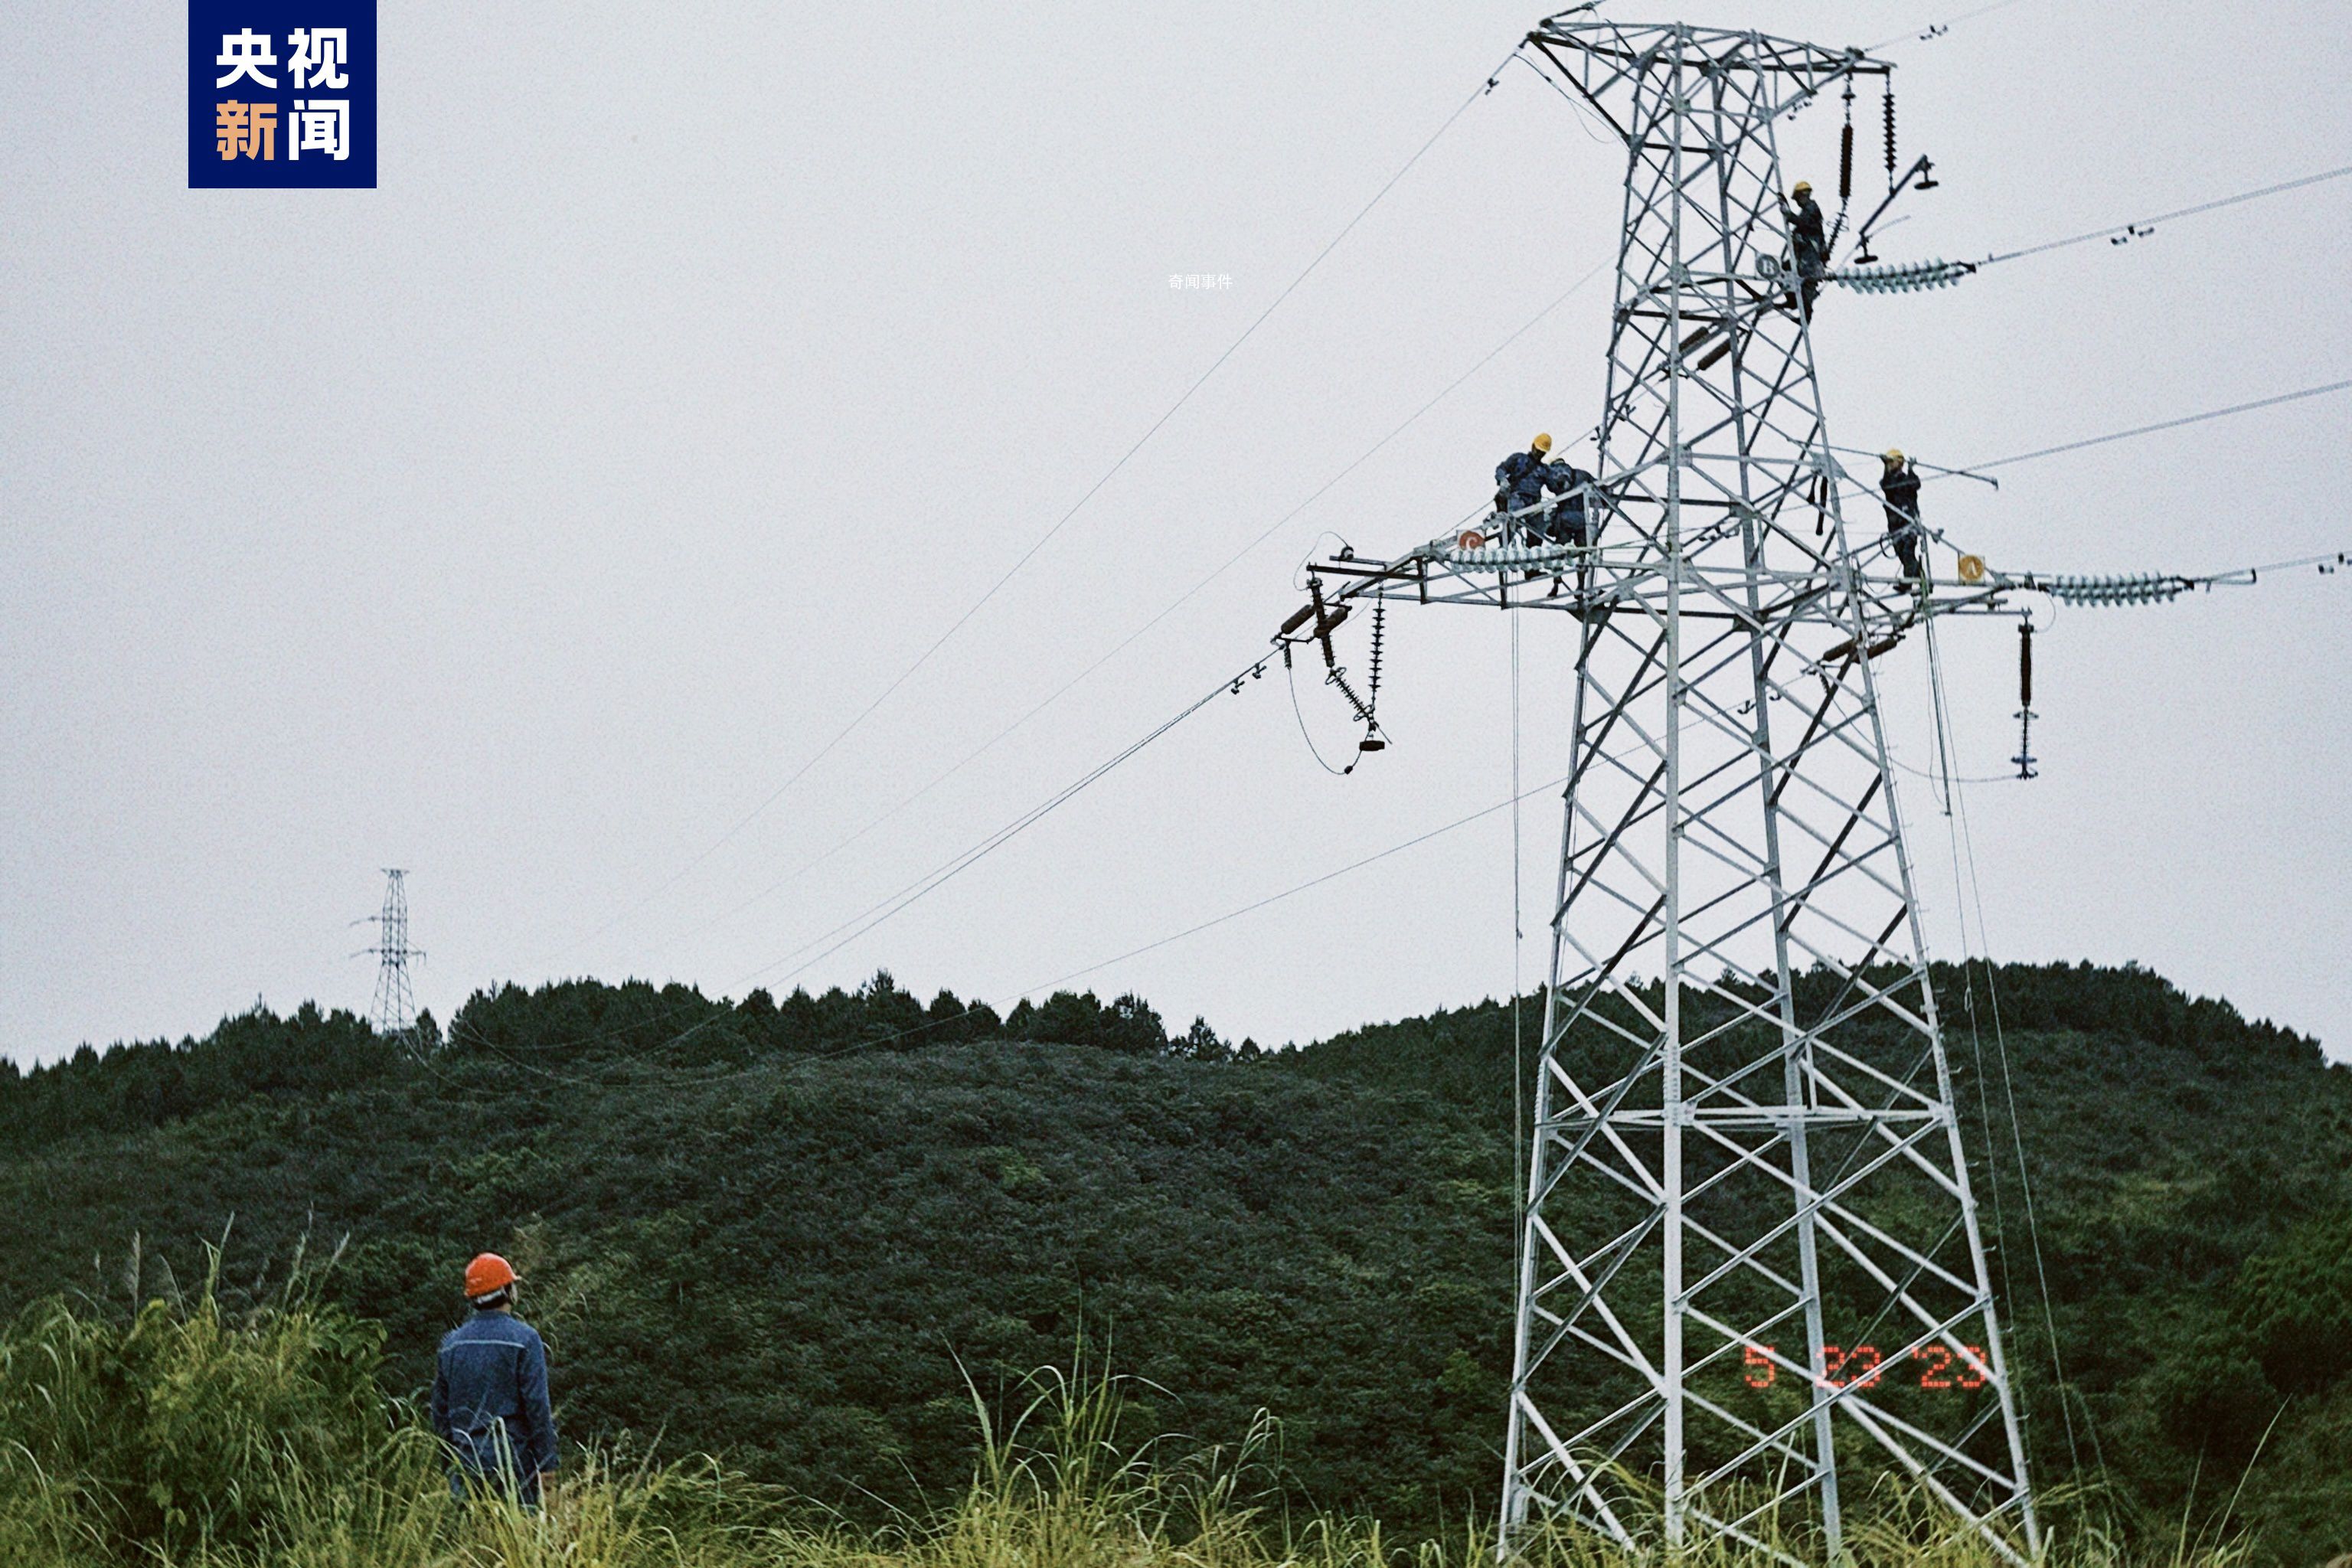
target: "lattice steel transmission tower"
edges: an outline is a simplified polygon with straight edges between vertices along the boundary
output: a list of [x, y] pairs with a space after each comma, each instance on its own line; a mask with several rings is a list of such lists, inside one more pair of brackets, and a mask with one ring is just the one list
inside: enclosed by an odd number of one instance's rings
[[[1323, 641], [1357, 599], [1563, 610], [1578, 629], [1570, 764], [1522, 1236], [1501, 1522], [1504, 1551], [1545, 1518], [1572, 1517], [1624, 1542], [1643, 1537], [1654, 1504], [1668, 1545], [1719, 1537], [1837, 1562], [1856, 1482], [1895, 1469], [2012, 1560], [2039, 1548], [2024, 1446], [1956, 1113], [1870, 658], [1930, 614], [1927, 589], [1884, 570], [1877, 528], [1849, 540], [1805, 320], [1794, 294], [1778, 134], [1806, 104], [1890, 68], [1862, 54], [1723, 29], [1616, 24], [1567, 12], [1528, 36], [1529, 57], [1617, 133], [1628, 151], [1619, 271], [1592, 505], [1597, 531], [1582, 543], [1448, 537], [1393, 562], [1321, 561], [1314, 605], [1284, 628], [1286, 642]], [[1999, 588], [1956, 589], [1933, 610], [1997, 607]]]
[[1555, 19], [1528, 40], [1561, 82], [1610, 123], [1629, 149], [1618, 288], [1599, 451], [1618, 546], [1586, 569], [1572, 750], [1519, 1285], [1502, 1523], [1516, 1533], [1536, 1506], [1561, 1507], [1623, 1534], [1618, 1465], [1655, 1473], [1670, 1543], [1698, 1531], [1760, 1542], [1762, 1521], [1816, 1521], [1829, 1558], [1843, 1551], [1839, 1457], [1856, 1448], [1899, 1468], [2000, 1544], [2036, 1538], [2022, 1437], [1962, 1147], [1869, 655], [1881, 604], [1849, 548], [1805, 319], [1789, 295], [1779, 126], [1825, 90], [1889, 68], [1861, 55], [1739, 32]]
[[376, 988], [371, 1014], [372, 1024], [379, 1036], [412, 1039], [416, 1022], [407, 962], [425, 957], [423, 951], [408, 945], [408, 915], [403, 868], [385, 868], [387, 883], [382, 912], [355, 923], [375, 923], [378, 927], [378, 943], [361, 952], [380, 957]]

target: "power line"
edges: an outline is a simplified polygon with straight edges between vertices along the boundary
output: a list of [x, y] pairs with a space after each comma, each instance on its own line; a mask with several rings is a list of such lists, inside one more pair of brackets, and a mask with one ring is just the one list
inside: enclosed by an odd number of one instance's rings
[[[1522, 950], [1523, 944], [1523, 850], [1521, 832], [1522, 698], [1521, 617], [1510, 617], [1509, 658], [1510, 742], [1510, 773], [1512, 1043], [1514, 1277], [1520, 1267], [1519, 1250], [1526, 1241], [1525, 1115]], [[1547, 1017], [1549, 1007], [1548, 974]]]
[[[1515, 49], [1479, 90], [1466, 98], [1307, 266], [1124, 454], [1011, 567], [910, 665], [776, 789], [669, 879], [553, 955], [559, 956], [607, 931], [689, 875], [821, 763], [945, 645], [1034, 557], [1210, 379], [1434, 145], [1478, 98], [1491, 90], [1502, 69], [1520, 53]], [[845, 838], [688, 935], [699, 934], [780, 889], [874, 830], [1025, 725], [1206, 588], [1415, 423], [1581, 289], [1607, 265], [1588, 271], [1391, 431], [1161, 611], [982, 745]], [[2147, 225], [2211, 210], [2351, 174], [2349, 165], [2136, 222]], [[2053, 249], [2116, 232], [2113, 227], [1986, 258], [1979, 266]], [[2186, 418], [2175, 424], [2186, 424], [2341, 388], [2348, 382]], [[1975, 466], [1993, 467], [2076, 448], [2061, 447]], [[2092, 445], [2169, 427], [2158, 424], [2077, 444]], [[1998, 10], [2011, 0], [1953, 17], [1954, 23]]]
[[[1968, 1017], [1981, 1122], [1988, 1143], [1986, 1169], [1993, 1203], [1995, 1236], [2003, 1299], [2015, 1302], [2016, 1295], [2008, 1253], [2005, 1208], [1982, 1037], [1977, 1016], [1970, 967], [1976, 952], [1984, 953], [1988, 991], [2004, 1083], [2010, 1082], [2009, 1059], [2001, 1028], [1989, 931], [1985, 926], [1980, 889], [1976, 898], [1976, 944], [1971, 946], [1965, 894], [1975, 884], [1962, 876], [1962, 844], [1967, 826], [1965, 790], [1951, 770], [1950, 713], [1939, 643], [1932, 616], [1927, 621], [1927, 675], [1947, 831], [1949, 839], [1961, 944], [1962, 1003]], [[2049, 1335], [2071, 1469], [2079, 1474], [2082, 1465], [2072, 1412], [2065, 1400], [2065, 1374], [2056, 1339], [2046, 1271], [2041, 1268], [2042, 1249], [2012, 1087], [2007, 1100], [2025, 1206], [2024, 1213], [2040, 1282], [2042, 1314]], [[1969, 867], [1974, 866], [1971, 842]]]
[[1942, 36], [1951, 27], [2015, 5], [2020, 0], [1994, 0], [1992, 3], [1927, 26], [1923, 29], [1913, 29], [1865, 47], [1866, 52], [1874, 53], [1906, 41], [1925, 42]]
[[1465, 99], [1307, 265], [1146, 429], [1004, 572], [894, 679], [777, 787], [672, 876], [592, 931], [557, 952], [556, 957], [602, 935], [681, 881], [732, 839], [829, 755], [918, 672], [988, 604], [1077, 515], [1234, 355], [1479, 99], [1491, 90], [1501, 66]]
[[1262, 673], [1264, 659], [1255, 658], [1092, 770], [901, 889], [783, 956], [742, 977], [752, 980], [779, 968], [819, 943], [831, 942], [782, 977], [788, 981], [895, 916], [1055, 811], [1198, 712], [1219, 696], [1240, 693], [1244, 683]]
[[2008, 466], [2152, 433], [2189, 426], [2242, 413], [2352, 388], [2352, 380], [2343, 380], [2051, 447], [1969, 465], [1973, 470]]
[[[1507, 809], [1513, 809], [1525, 801], [1548, 791], [1563, 787], [1569, 780], [1565, 774], [1514, 795], [1350, 862], [1178, 931], [1143, 943], [1118, 954], [1011, 994], [1008, 1005], [1061, 987], [1151, 952], [1192, 937], [1256, 912], [1447, 835]], [[823, 1055], [835, 1056], [879, 1047], [919, 1034], [929, 1032], [974, 1015], [992, 1005], [977, 998], [971, 1005], [947, 1018], [929, 1019], [921, 1025], [868, 1040], [861, 1040]], [[1145, 738], [1099, 772], [1107, 770], [1217, 695], [1213, 692]], [[637, 1054], [639, 1058], [673, 1047], [717, 1021], [717, 1015]], [[560, 1079], [563, 1077], [514, 1059], [504, 1050], [494, 1047], [502, 1058], [525, 1069]], [[611, 1032], [601, 1036], [593, 1036], [562, 1043], [566, 1047], [610, 1037]], [[869, 925], [852, 934], [851, 940], [873, 927]], [[720, 1076], [733, 1076], [743, 1069], [738, 1068]], [[852, 922], [845, 922], [834, 930], [837, 932]], [[724, 998], [720, 998], [713, 1006], [724, 1006]], [[777, 963], [787, 963], [793, 954], [789, 954]], [[882, 908], [883, 904], [876, 904], [867, 912]], [[578, 1082], [593, 1081], [585, 1079], [567, 1079]], [[744, 978], [755, 978], [761, 971]], [[1080, 784], [1065, 793], [1074, 793]], [[1000, 994], [1000, 1002], [1008, 1000]]]
[[[1968, 916], [1972, 903], [1976, 924], [1977, 949], [1981, 954], [2013, 1153], [2017, 1168], [2045, 1333], [2049, 1345], [2071, 1465], [2079, 1474], [2081, 1462], [2061, 1345], [2057, 1331], [2031, 1173], [2026, 1158], [2014, 1080], [1998, 997], [1998, 965], [1993, 962], [1964, 789], [1955, 787], [1951, 794], [1958, 809], [1948, 826], [1953, 840], [1955, 897], [1960, 917], [1963, 953], [1963, 981], [1973, 1034], [1976, 1028], [1972, 989], [1967, 978]], [[2086, 1403], [2084, 1422], [2103, 1470], [2103, 1445]], [[1997, 1136], [1987, 1107], [1984, 1119], [1988, 1142]], [[1965, 888], [1959, 882], [1964, 853], [1967, 874]], [[1989, 1170], [1995, 1156], [1990, 1147], [1987, 1150]], [[1979, 1071], [1983, 1072], [1980, 1044]]]
[[2089, 242], [2100, 238], [2111, 238], [2180, 218], [2203, 214], [2352, 174], [2352, 163], [2289, 181], [2244, 192], [2157, 216], [2132, 220], [2013, 251], [1988, 256], [1975, 264], [1979, 268]]
[[[2352, 379], [2318, 385], [2087, 437], [2053, 447], [1955, 468], [1942, 468], [1914, 460], [1914, 467], [1929, 469], [1927, 479], [1979, 477], [1977, 470], [2012, 465], [2313, 397], [2352, 389]], [[1867, 484], [1857, 480], [1850, 487], [1841, 481], [1838, 493], [1840, 500], [1871, 501], [1880, 498]], [[2253, 570], [2270, 570], [2334, 559], [2332, 554], [2263, 566]], [[1876, 457], [1879, 453], [1858, 447], [1833, 446], [1828, 449], [1848, 456]], [[1852, 478], [1840, 465], [1840, 480]]]
[[[1010, 994], [1013, 1005], [1256, 912], [1447, 835], [1567, 784], [1569, 775], [1563, 774], [1335, 868], [1091, 964]], [[827, 1055], [837, 1055], [886, 1044], [969, 1017], [990, 1005], [978, 1000], [961, 1013], [871, 1041], [861, 1041]]]
[[1016, 994], [1022, 998], [1055, 988], [1255, 912], [1506, 810], [1540, 793], [1566, 785], [1567, 774], [1509, 796], [1370, 855], [1200, 922]]
[[2158, 226], [2175, 219], [2200, 215], [2352, 174], [2350, 164], [2296, 179], [2237, 194], [2164, 214], [2137, 218], [2011, 251], [1990, 255], [1971, 262], [1935, 260], [1885, 268], [1851, 268], [1830, 274], [1832, 279], [1866, 293], [1943, 287], [1992, 265], [2105, 238], [2116, 246], [2152, 234]]

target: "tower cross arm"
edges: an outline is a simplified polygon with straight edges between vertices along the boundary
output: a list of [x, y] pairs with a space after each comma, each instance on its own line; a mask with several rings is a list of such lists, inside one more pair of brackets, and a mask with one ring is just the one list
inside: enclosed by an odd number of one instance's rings
[[1835, 81], [1857, 77], [1890, 75], [1893, 66], [1857, 48], [1842, 49], [1736, 29], [1698, 27], [1677, 24], [1632, 25], [1600, 19], [1583, 6], [1546, 18], [1528, 34], [1524, 43], [1550, 66], [1552, 78], [1593, 108], [1622, 140], [1635, 140], [1634, 89], [1643, 76], [1664, 63], [1675, 63], [1704, 75], [1746, 73], [1786, 79], [1796, 98], [1809, 99]]

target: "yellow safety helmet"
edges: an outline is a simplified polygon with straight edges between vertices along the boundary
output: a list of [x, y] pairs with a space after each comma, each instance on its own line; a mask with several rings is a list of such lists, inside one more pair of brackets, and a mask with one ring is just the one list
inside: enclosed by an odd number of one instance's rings
[[1800, 180], [1791, 188], [1790, 193], [1792, 196], [1801, 196], [1811, 194], [1813, 188], [1809, 181]]
[[1883, 455], [1883, 461], [1889, 466], [1901, 466], [1906, 460], [1906, 454], [1900, 448], [1889, 448]]
[[1549, 433], [1538, 433], [1529, 444], [1533, 451], [1548, 453], [1553, 445], [1552, 438]]

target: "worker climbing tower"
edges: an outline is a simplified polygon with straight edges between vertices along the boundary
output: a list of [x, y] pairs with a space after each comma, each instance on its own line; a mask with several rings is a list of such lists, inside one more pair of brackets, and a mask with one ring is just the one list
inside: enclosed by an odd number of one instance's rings
[[1628, 148], [1622, 244], [1597, 468], [1605, 499], [1600, 542], [1544, 600], [1566, 600], [1579, 625], [1571, 760], [1522, 1237], [1502, 1518], [1506, 1545], [1547, 1513], [1566, 1512], [1618, 1537], [1636, 1534], [1637, 1495], [1654, 1487], [1668, 1543], [1723, 1536], [1838, 1560], [1853, 1481], [1894, 1468], [2008, 1555], [2038, 1543], [2020, 1425], [1965, 1162], [1870, 659], [1907, 624], [1908, 590], [1864, 579], [1865, 550], [1849, 540], [1791, 257], [1778, 136], [1794, 113], [1888, 67], [1862, 54], [1715, 28], [1621, 25], [1568, 13], [1529, 35], [1529, 55], [1612, 129]]

